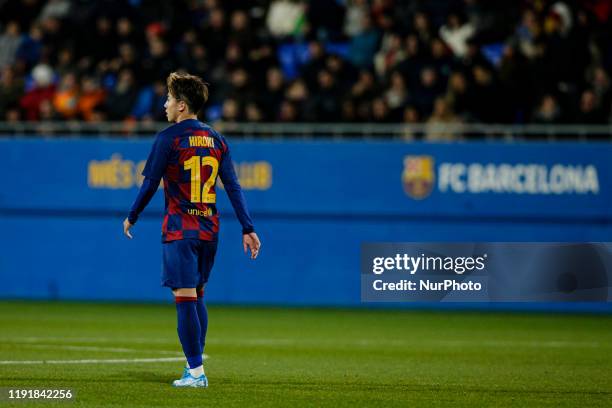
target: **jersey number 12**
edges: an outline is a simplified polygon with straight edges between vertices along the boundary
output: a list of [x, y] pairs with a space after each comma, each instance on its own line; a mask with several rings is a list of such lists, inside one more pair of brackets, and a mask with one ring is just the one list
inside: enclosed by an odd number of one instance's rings
[[[217, 159], [211, 156], [193, 156], [184, 162], [184, 169], [190, 171], [191, 175], [191, 180], [190, 201], [194, 203], [216, 203], [216, 194], [208, 192], [214, 185], [218, 172], [219, 163]], [[204, 166], [210, 166], [212, 170], [209, 177], [203, 185], [201, 185], [201, 168]]]

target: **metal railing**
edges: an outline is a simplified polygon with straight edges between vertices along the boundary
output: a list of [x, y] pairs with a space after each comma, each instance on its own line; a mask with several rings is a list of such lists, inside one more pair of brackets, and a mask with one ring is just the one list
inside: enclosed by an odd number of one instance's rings
[[[237, 123], [217, 122], [214, 127], [228, 136], [248, 138], [335, 138], [340, 139], [349, 138], [375, 140], [393, 139], [410, 140], [508, 140], [575, 140], [582, 141], [593, 140], [612, 141], [612, 125], [514, 125], [492, 124], [390, 124], [368, 123]], [[103, 122], [97, 123], [69, 121], [56, 122], [0, 122], [0, 137], [19, 136], [35, 136], [52, 137], [56, 136], [129, 137], [150, 137], [158, 131], [169, 126], [166, 122]]]

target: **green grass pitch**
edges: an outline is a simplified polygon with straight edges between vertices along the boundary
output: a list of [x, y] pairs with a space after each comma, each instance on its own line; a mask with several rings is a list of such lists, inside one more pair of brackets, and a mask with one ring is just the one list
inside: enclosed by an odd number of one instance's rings
[[[0, 387], [23, 388], [73, 388], [76, 394], [75, 401], [30, 403], [0, 401], [0, 406], [54, 406], [143, 407], [313, 406], [346, 407], [381, 406], [385, 407], [430, 406], [476, 407], [483, 406], [536, 406], [561, 407], [612, 406], [612, 317], [604, 316], [495, 313], [221, 307], [209, 307], [210, 323], [205, 367], [210, 383], [210, 389], [172, 389], [170, 382], [181, 375], [182, 361], [156, 361], [160, 359], [179, 360], [181, 355], [175, 328], [175, 312], [173, 304], [154, 305], [28, 302], [0, 301]], [[35, 363], [40, 360], [49, 361], [66, 360], [58, 364]], [[99, 360], [130, 360], [123, 364]], [[136, 362], [137, 359], [156, 359], [152, 362]]]

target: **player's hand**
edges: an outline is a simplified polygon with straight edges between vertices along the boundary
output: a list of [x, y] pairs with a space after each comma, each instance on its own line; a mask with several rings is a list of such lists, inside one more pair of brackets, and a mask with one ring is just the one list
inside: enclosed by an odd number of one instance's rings
[[124, 233], [129, 239], [132, 239], [133, 237], [130, 232], [130, 228], [134, 225], [130, 223], [127, 218], [123, 221], [123, 225]]
[[251, 254], [251, 259], [256, 259], [258, 255], [261, 245], [261, 243], [256, 233], [254, 232], [247, 234], [243, 234], [243, 244], [244, 252], [248, 254], [247, 250], [250, 250]]

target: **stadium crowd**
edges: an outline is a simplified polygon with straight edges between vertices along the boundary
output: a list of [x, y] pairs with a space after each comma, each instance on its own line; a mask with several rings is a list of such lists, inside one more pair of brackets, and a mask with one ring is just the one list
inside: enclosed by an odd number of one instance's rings
[[604, 0], [520, 0], [309, 0], [200, 0], [161, 2], [149, 0], [48, 0], [0, 0], [0, 120], [164, 121], [165, 79], [170, 71], [182, 69], [201, 76], [211, 84], [211, 96], [206, 113], [207, 120], [263, 122], [301, 122], [456, 123], [467, 122], [506, 123], [558, 123], [609, 124], [612, 98], [610, 79], [612, 59], [611, 1]]

